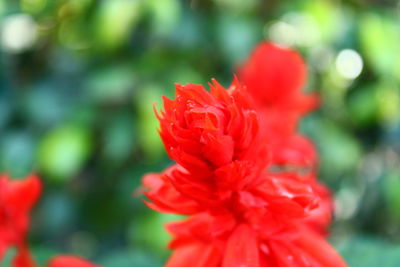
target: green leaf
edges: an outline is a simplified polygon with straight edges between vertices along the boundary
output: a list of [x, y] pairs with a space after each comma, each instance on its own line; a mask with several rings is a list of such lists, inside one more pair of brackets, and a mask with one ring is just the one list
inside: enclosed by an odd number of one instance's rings
[[217, 29], [216, 27], [219, 44], [221, 48], [220, 50], [225, 56], [232, 66], [236, 63], [244, 60], [259, 39], [259, 34], [261, 31], [261, 25], [255, 20], [247, 19], [237, 16], [230, 16], [225, 14], [221, 14], [217, 22]]
[[123, 251], [114, 252], [101, 258], [99, 262], [100, 266], [115, 267], [131, 267], [135, 266], [140, 267], [159, 267], [163, 266], [161, 262], [156, 258], [152, 255], [149, 254], [142, 251], [130, 251], [127, 250]]
[[96, 102], [118, 102], [126, 100], [126, 97], [132, 89], [135, 82], [133, 72], [129, 66], [123, 65], [114, 66], [96, 71], [90, 75], [90, 76], [86, 81], [85, 87], [87, 90], [87, 95], [90, 100]]
[[178, 21], [181, 16], [181, 3], [177, 0], [165, 0], [161, 1], [157, 0], [146, 0], [144, 3], [152, 15], [152, 24], [155, 34], [166, 34], [170, 32], [176, 25]]
[[3, 136], [0, 142], [0, 167], [3, 171], [8, 173], [15, 177], [24, 177], [32, 172], [34, 164], [36, 150], [36, 146], [35, 141], [32, 136], [27, 133], [21, 132], [9, 132], [4, 136]]
[[378, 84], [376, 89], [377, 93], [378, 105], [378, 113], [379, 117], [383, 123], [389, 123], [387, 124], [397, 125], [400, 121], [400, 88], [395, 83], [391, 83], [389, 79], [386, 80]]
[[47, 263], [51, 258], [60, 253], [60, 251], [55, 250], [57, 249], [46, 247], [33, 247], [32, 250], [32, 255], [39, 266], [46, 266]]
[[171, 236], [165, 228], [165, 224], [168, 223], [182, 219], [182, 216], [170, 214], [156, 213], [157, 212], [148, 211], [148, 214], [142, 214], [141, 217], [137, 217], [132, 226], [130, 230], [131, 237], [133, 241], [133, 244], [142, 244], [143, 246], [153, 250], [153, 251], [164, 255], [167, 251], [167, 243], [171, 240]]
[[76, 174], [86, 161], [90, 153], [92, 144], [91, 136], [88, 129], [83, 126], [82, 125], [70, 125], [63, 125], [54, 129], [47, 134], [41, 142], [39, 152], [39, 164], [42, 170], [52, 178], [60, 180], [64, 180], [72, 178], [73, 175]]
[[375, 267], [379, 266], [386, 267], [398, 267], [400, 262], [400, 245], [391, 244], [391, 243], [380, 240], [376, 238], [366, 237], [356, 237], [343, 241], [337, 245], [339, 251], [343, 256], [346, 261], [350, 267]]
[[[153, 85], [149, 85], [143, 88], [135, 98], [138, 109], [138, 142], [141, 146], [148, 160], [154, 160], [159, 158], [164, 150], [160, 137], [157, 130], [159, 127], [159, 123], [154, 113], [153, 106], [154, 103], [161, 103], [161, 90], [157, 86]], [[162, 105], [158, 105], [159, 108]]]
[[134, 148], [134, 143], [136, 135], [134, 131], [134, 122], [133, 118], [128, 115], [130, 114], [118, 114], [115, 118], [113, 117], [112, 121], [105, 127], [103, 151], [105, 157], [109, 160], [116, 162], [123, 162], [128, 156]]
[[97, 38], [96, 39], [100, 42], [95, 46], [99, 47], [103, 47], [107, 49], [113, 50], [124, 44], [128, 40], [129, 34], [134, 28], [142, 13], [142, 0], [117, 0], [107, 1], [101, 1], [101, 3], [97, 9], [97, 16], [95, 22], [95, 30]]
[[388, 207], [389, 214], [399, 221], [400, 221], [400, 173], [399, 173], [395, 171], [387, 174], [383, 179], [383, 185], [384, 195], [386, 202], [386, 204]]
[[360, 127], [364, 126], [369, 125], [375, 122], [378, 116], [378, 99], [376, 90], [374, 86], [369, 86], [367, 87], [363, 87], [361, 88], [349, 97], [348, 105], [350, 116], [351, 121]]
[[324, 0], [318, 1], [305, 1], [304, 10], [306, 14], [311, 16], [316, 23], [317, 28], [319, 29], [318, 33], [319, 41], [325, 43], [329, 43], [336, 39], [343, 29], [342, 28], [342, 24], [343, 18], [341, 18], [342, 12], [338, 6], [333, 3], [335, 2]]
[[376, 72], [385, 76], [389, 74], [396, 75], [397, 68], [399, 65], [400, 51], [399, 42], [400, 44], [399, 24], [396, 19], [393, 19], [390, 15], [383, 16], [375, 12], [374, 13], [370, 12], [363, 15], [361, 18], [359, 26], [359, 34], [361, 45], [366, 57]]
[[324, 120], [319, 122], [315, 129], [317, 129], [314, 133], [316, 137], [316, 142], [320, 150], [321, 154], [320, 158], [322, 159], [321, 166], [324, 172], [330, 174], [330, 176], [335, 176], [339, 174], [350, 170], [356, 166], [361, 156], [361, 150], [360, 145], [352, 135], [328, 120]]
[[6, 252], [6, 253], [3, 258], [0, 258], [0, 266], [3, 267], [10, 267], [12, 266], [12, 262], [16, 252], [15, 249], [8, 249]]

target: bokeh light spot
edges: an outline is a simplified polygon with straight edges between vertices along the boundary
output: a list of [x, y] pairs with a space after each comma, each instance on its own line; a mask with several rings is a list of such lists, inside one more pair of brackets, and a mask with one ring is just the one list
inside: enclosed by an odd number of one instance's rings
[[363, 62], [362, 58], [358, 52], [354, 50], [350, 49], [343, 49], [338, 55], [336, 59], [336, 68], [339, 74], [345, 78], [350, 79], [354, 79], [358, 77], [361, 73], [363, 68]]
[[9, 16], [5, 18], [2, 22], [0, 41], [2, 47], [5, 51], [13, 53], [17, 53], [25, 51], [33, 46], [37, 38], [37, 26], [35, 22], [32, 17], [26, 14], [15, 14]]

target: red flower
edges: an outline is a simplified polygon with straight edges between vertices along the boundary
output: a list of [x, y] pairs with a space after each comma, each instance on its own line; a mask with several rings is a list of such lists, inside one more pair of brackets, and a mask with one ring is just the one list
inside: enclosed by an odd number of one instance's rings
[[[169, 247], [174, 251], [166, 266], [171, 267], [183, 267], [196, 266], [200, 267], [241, 266], [257, 267], [262, 266], [327, 266], [338, 267], [346, 265], [332, 247], [320, 236], [306, 226], [306, 220], [312, 217], [316, 206], [318, 198], [309, 186], [276, 177], [266, 177], [261, 181], [265, 183], [247, 190], [234, 191], [229, 199], [221, 200], [220, 206], [204, 206], [204, 212], [195, 213], [183, 222], [169, 224], [168, 228], [174, 237]], [[176, 202], [175, 206], [185, 205], [183, 197], [180, 202]]]
[[264, 139], [260, 139], [257, 112], [251, 108], [251, 102], [245, 90], [238, 82], [227, 92], [215, 81], [209, 94], [203, 87], [193, 85], [177, 86], [176, 100], [164, 99], [164, 110], [159, 118], [161, 127], [160, 133], [169, 154], [178, 164], [174, 165], [161, 174], [150, 174], [145, 177], [144, 185], [150, 189], [147, 195], [152, 202], [149, 206], [159, 211], [190, 215], [184, 222], [171, 224], [167, 227], [174, 237], [170, 245], [174, 252], [167, 264], [168, 267], [205, 266], [226, 267], [245, 266], [249, 267], [274, 266], [347, 266], [328, 243], [308, 227], [308, 220], [313, 217], [321, 202], [314, 177], [310, 175], [301, 175], [296, 172], [271, 172], [269, 162], [265, 160]]
[[250, 99], [236, 80], [232, 87], [238, 87], [228, 92], [214, 80], [210, 86], [211, 91], [207, 92], [202, 85], [189, 84], [184, 86], [176, 84], [176, 101], [164, 97], [164, 109], [158, 117], [160, 121], [160, 134], [169, 156], [189, 171], [204, 173], [239, 159], [243, 160], [253, 157], [257, 157], [257, 145], [258, 126], [257, 115], [251, 107]]
[[271, 43], [261, 42], [254, 50], [249, 58], [238, 70], [238, 75], [241, 82], [246, 86], [257, 104], [257, 108], [260, 119], [260, 127], [262, 134], [271, 147], [272, 155], [272, 161], [277, 164], [286, 164], [302, 166], [311, 166], [315, 165], [317, 159], [314, 147], [306, 138], [296, 133], [297, 124], [302, 115], [314, 109], [319, 103], [318, 97], [314, 94], [303, 94], [302, 90], [304, 86], [306, 78], [306, 66], [300, 55], [296, 52], [288, 49], [279, 47]]
[[[0, 263], [3, 258], [5, 253], [9, 248], [14, 247], [18, 250], [13, 260], [13, 267], [35, 267], [37, 266], [32, 257], [26, 242], [27, 234], [29, 229], [30, 211], [39, 198], [41, 191], [41, 184], [39, 178], [33, 174], [22, 180], [12, 180], [6, 175], [0, 175]], [[57, 256], [50, 261], [48, 267], [95, 267], [97, 266], [82, 259], [70, 256]]]
[[20, 257], [26, 259], [30, 256], [26, 249], [26, 237], [29, 226], [29, 213], [39, 197], [41, 189], [41, 185], [39, 180], [36, 176], [32, 175], [23, 180], [11, 181], [9, 177], [5, 175], [1, 175], [0, 178], [0, 260], [8, 248], [12, 246], [17, 248], [17, 259]]
[[254, 96], [258, 104], [263, 107], [295, 110], [301, 114], [310, 111], [316, 107], [318, 100], [314, 95], [304, 95], [302, 92], [306, 79], [306, 66], [300, 55], [295, 51], [277, 46], [271, 43], [265, 42], [261, 42], [254, 50], [249, 58], [238, 70], [239, 80], [248, 87], [250, 94]]
[[300, 55], [295, 51], [277, 46], [271, 43], [263, 42], [258, 45], [243, 65], [239, 68], [238, 73], [240, 79], [247, 88], [257, 104], [257, 110], [259, 115], [261, 135], [269, 146], [271, 157], [271, 169], [275, 171], [290, 169], [290, 175], [309, 179], [315, 192], [319, 192], [322, 201], [318, 209], [313, 212], [314, 216], [308, 220], [311, 226], [319, 232], [326, 233], [324, 229], [330, 222], [332, 210], [332, 201], [328, 190], [316, 181], [315, 176], [317, 156], [313, 143], [305, 137], [297, 133], [297, 125], [300, 117], [317, 107], [319, 100], [315, 94], [303, 94], [302, 90], [306, 79], [306, 66]]
[[216, 245], [203, 238], [188, 238], [185, 243], [179, 246], [174, 246], [175, 249], [165, 267], [239, 267], [243, 266], [250, 267], [258, 266], [267, 267], [285, 267], [289, 266], [302, 267], [312, 267], [316, 266], [320, 267], [338, 267], [346, 265], [334, 249], [322, 237], [307, 229], [299, 229], [296, 236], [289, 238], [274, 239], [267, 241], [260, 240], [254, 230], [245, 224], [239, 224], [233, 231], [223, 246]]

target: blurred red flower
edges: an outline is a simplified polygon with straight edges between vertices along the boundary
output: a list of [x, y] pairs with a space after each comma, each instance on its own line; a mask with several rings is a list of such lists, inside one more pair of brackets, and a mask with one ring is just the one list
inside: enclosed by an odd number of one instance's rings
[[289, 49], [280, 47], [274, 44], [266, 42], [261, 42], [254, 50], [250, 56], [239, 68], [237, 72], [240, 81], [244, 84], [255, 101], [260, 120], [260, 127], [265, 140], [270, 145], [272, 153], [272, 161], [277, 164], [289, 164], [309, 167], [315, 164], [317, 159], [314, 147], [310, 141], [296, 132], [298, 122], [302, 115], [318, 107], [319, 99], [316, 94], [304, 94], [302, 91], [305, 85], [307, 69], [303, 60], [297, 52]]
[[238, 76], [240, 81], [248, 87], [249, 92], [254, 98], [258, 105], [265, 108], [272, 108], [295, 111], [301, 115], [314, 109], [318, 104], [318, 97], [313, 94], [303, 94], [302, 91], [305, 85], [307, 70], [305, 62], [297, 52], [290, 49], [284, 48], [268, 42], [262, 42], [255, 47], [250, 57], [238, 68]]
[[[41, 190], [41, 183], [38, 177], [34, 175], [30, 175], [24, 179], [18, 180], [12, 180], [6, 175], [0, 175], [0, 264], [8, 248], [16, 248], [16, 254], [13, 260], [13, 267], [33, 267], [37, 266], [32, 257], [26, 241], [29, 228], [30, 212], [40, 196]], [[50, 260], [48, 267], [95, 267], [97, 266], [85, 260], [70, 256], [57, 256]]]
[[32, 175], [23, 180], [12, 181], [7, 175], [1, 175], [0, 178], [0, 259], [2, 258], [9, 247], [17, 247], [17, 252], [16, 257], [17, 261], [29, 261], [29, 253], [26, 247], [26, 237], [29, 226], [29, 215], [30, 211], [40, 196], [41, 189], [41, 185], [39, 180], [36, 176]]
[[308, 220], [311, 227], [321, 233], [326, 233], [326, 228], [330, 222], [333, 206], [329, 191], [315, 179], [316, 166], [318, 158], [316, 150], [312, 142], [306, 137], [297, 132], [298, 123], [302, 116], [317, 107], [320, 101], [316, 94], [304, 94], [302, 90], [305, 85], [307, 71], [305, 62], [297, 52], [268, 42], [261, 42], [254, 50], [249, 57], [238, 69], [238, 76], [240, 80], [247, 88], [256, 103], [256, 108], [259, 115], [261, 136], [268, 145], [271, 156], [271, 170], [275, 172], [280, 170], [293, 177], [309, 180], [315, 190], [320, 196], [322, 201], [318, 208], [313, 212], [313, 216]]

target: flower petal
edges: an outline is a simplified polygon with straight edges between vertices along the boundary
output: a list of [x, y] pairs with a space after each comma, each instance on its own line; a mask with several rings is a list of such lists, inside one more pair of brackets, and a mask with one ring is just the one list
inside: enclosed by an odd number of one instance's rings
[[77, 257], [65, 255], [61, 255], [53, 258], [50, 260], [47, 266], [50, 267], [98, 267], [98, 266], [83, 259]]
[[307, 254], [324, 267], [346, 267], [347, 265], [341, 257], [336, 251], [324, 238], [310, 230], [302, 230], [299, 238], [294, 242], [303, 252]]
[[202, 243], [198, 242], [200, 243], [196, 243], [189, 245], [183, 246], [175, 250], [172, 254], [165, 266], [168, 267], [216, 267], [220, 266], [221, 259], [221, 255], [219, 251], [214, 247], [209, 244]]
[[242, 224], [237, 227], [230, 237], [227, 243], [227, 246], [225, 250], [223, 263], [222, 267], [259, 267], [259, 252], [257, 239], [255, 233], [251, 230], [249, 226]]

